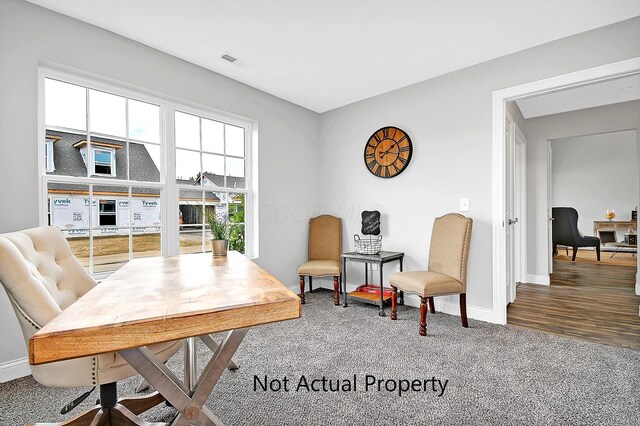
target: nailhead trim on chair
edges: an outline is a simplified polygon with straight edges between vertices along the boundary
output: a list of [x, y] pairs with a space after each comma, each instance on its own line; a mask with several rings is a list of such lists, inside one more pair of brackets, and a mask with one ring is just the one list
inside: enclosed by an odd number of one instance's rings
[[340, 275], [328, 275], [330, 274], [319, 275], [301, 274], [299, 275], [306, 276], [310, 276], [315, 278], [332, 277], [340, 277]]
[[406, 291], [400, 288], [401, 287], [395, 287], [400, 291], [401, 291], [406, 294], [412, 294], [416, 295], [420, 297], [436, 297], [452, 295], [457, 295], [461, 294], [460, 292], [450, 293], [439, 293], [435, 295], [427, 295], [423, 296], [422, 294], [416, 292], [410, 291]]
[[[21, 316], [28, 321], [31, 326], [33, 326], [36, 331], [41, 329], [41, 327], [27, 315], [15, 301], [11, 294], [7, 293], [11, 302], [17, 309]], [[97, 359], [94, 355], [92, 358], [92, 384], [95, 386], [97, 382], [96, 380], [97, 370]]]
[[40, 326], [32, 319], [27, 315], [17, 303], [13, 297], [8, 291], [7, 294], [8, 295], [11, 302], [17, 309], [21, 316], [27, 320], [35, 329], [36, 331], [41, 329], [41, 326]]
[[463, 255], [462, 259], [461, 266], [459, 281], [463, 281], [465, 262], [465, 257], [467, 241], [467, 236], [469, 232], [469, 228], [471, 221], [467, 220], [466, 228], [465, 232], [463, 250]]
[[96, 368], [97, 360], [95, 356], [93, 357], [92, 358], [92, 383], [95, 387], [96, 383]]

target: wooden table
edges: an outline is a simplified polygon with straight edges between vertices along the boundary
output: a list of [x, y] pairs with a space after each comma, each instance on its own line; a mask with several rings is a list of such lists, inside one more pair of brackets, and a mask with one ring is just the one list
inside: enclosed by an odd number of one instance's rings
[[599, 231], [621, 231], [626, 232], [630, 229], [637, 231], [637, 221], [635, 220], [626, 221], [618, 220], [604, 220], [600, 221], [593, 221], [593, 235], [597, 237], [599, 236]]
[[[341, 253], [343, 264], [343, 271], [342, 275], [343, 281], [343, 290], [344, 300], [343, 307], [348, 307], [348, 295], [367, 303], [379, 303], [379, 316], [386, 316], [384, 309], [384, 304], [385, 300], [383, 292], [383, 264], [393, 261], [399, 261], [399, 270], [403, 271], [403, 262], [404, 252], [398, 252], [380, 251], [378, 254], [370, 255], [353, 252]], [[351, 261], [365, 263], [365, 284], [368, 284], [368, 265], [373, 264], [378, 265], [379, 271], [379, 276], [380, 292], [379, 296], [360, 292], [352, 292], [347, 294], [346, 288], [347, 282], [346, 274], [347, 268], [347, 261]], [[403, 292], [400, 292], [400, 303], [403, 304]], [[373, 280], [373, 270], [372, 272], [372, 282]]]
[[[263, 269], [237, 252], [229, 252], [227, 256], [214, 257], [209, 253], [132, 260], [66, 309], [58, 316], [31, 337], [29, 344], [29, 359], [31, 364], [39, 364], [117, 351], [180, 412], [172, 424], [223, 424], [212, 412], [203, 405], [250, 327], [258, 325], [298, 318], [302, 315], [299, 297]], [[145, 347], [151, 344], [187, 338], [197, 336], [215, 352], [195, 385], [192, 392]], [[208, 334], [229, 331], [219, 347]]]

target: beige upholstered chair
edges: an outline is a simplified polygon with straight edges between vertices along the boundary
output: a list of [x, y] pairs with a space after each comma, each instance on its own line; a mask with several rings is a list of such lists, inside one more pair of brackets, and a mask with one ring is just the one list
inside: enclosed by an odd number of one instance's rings
[[342, 240], [341, 236], [342, 228], [342, 223], [341, 219], [330, 215], [322, 215], [309, 220], [309, 250], [308, 261], [299, 266], [297, 271], [300, 278], [300, 297], [303, 304], [305, 303], [305, 295], [304, 291], [305, 283], [305, 276], [309, 276], [309, 291], [313, 292], [312, 281], [312, 277], [321, 277], [332, 276], [334, 279], [334, 305], [339, 305], [339, 286], [341, 275], [341, 265], [340, 260], [341, 256]]
[[[97, 284], [81, 265], [72, 253], [68, 243], [60, 230], [55, 227], [40, 227], [12, 233], [0, 234], [0, 278], [15, 311], [26, 342], [37, 331]], [[31, 366], [33, 378], [43, 385], [51, 387], [101, 387], [101, 401], [117, 399], [115, 382], [138, 374], [119, 354], [111, 352], [95, 356]], [[126, 407], [130, 407], [135, 415], [165, 400], [155, 393], [143, 403], [141, 399], [119, 400]], [[150, 350], [163, 362], [179, 350], [182, 341], [173, 341], [149, 346]], [[81, 416], [90, 419], [100, 411], [99, 406]]]
[[397, 290], [419, 295], [421, 300], [420, 311], [420, 322], [419, 335], [426, 336], [426, 305], [428, 300], [431, 313], [435, 313], [433, 297], [454, 294], [460, 294], [460, 313], [463, 327], [468, 327], [466, 312], [466, 285], [468, 256], [473, 223], [472, 219], [455, 213], [451, 213], [435, 219], [433, 227], [429, 256], [428, 271], [421, 271], [393, 273], [390, 277], [390, 284], [392, 288], [392, 307], [391, 320], [397, 320]]

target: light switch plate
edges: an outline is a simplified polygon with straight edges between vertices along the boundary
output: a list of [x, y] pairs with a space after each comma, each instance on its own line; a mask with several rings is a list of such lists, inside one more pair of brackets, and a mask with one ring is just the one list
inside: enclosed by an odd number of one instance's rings
[[469, 198], [461, 198], [460, 201], [460, 211], [463, 212], [469, 212], [470, 210], [470, 205]]

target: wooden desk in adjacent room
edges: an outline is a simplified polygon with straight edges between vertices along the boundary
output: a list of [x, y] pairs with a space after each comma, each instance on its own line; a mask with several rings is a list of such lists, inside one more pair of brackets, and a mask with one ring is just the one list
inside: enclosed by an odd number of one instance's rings
[[[30, 338], [29, 345], [30, 364], [40, 364], [116, 351], [180, 412], [172, 424], [222, 424], [204, 404], [250, 327], [301, 317], [301, 305], [299, 297], [263, 269], [237, 252], [229, 252], [227, 256], [214, 257], [209, 253], [132, 260], [70, 306]], [[151, 344], [188, 338], [198, 336], [214, 353], [194, 387], [191, 391], [149, 351], [144, 347]], [[227, 331], [221, 344], [217, 345], [208, 334]]]
[[613, 231], [626, 233], [630, 229], [637, 231], [637, 221], [633, 220], [626, 221], [618, 220], [604, 220], [600, 221], [593, 221], [593, 235], [597, 237], [599, 236], [599, 231]]

